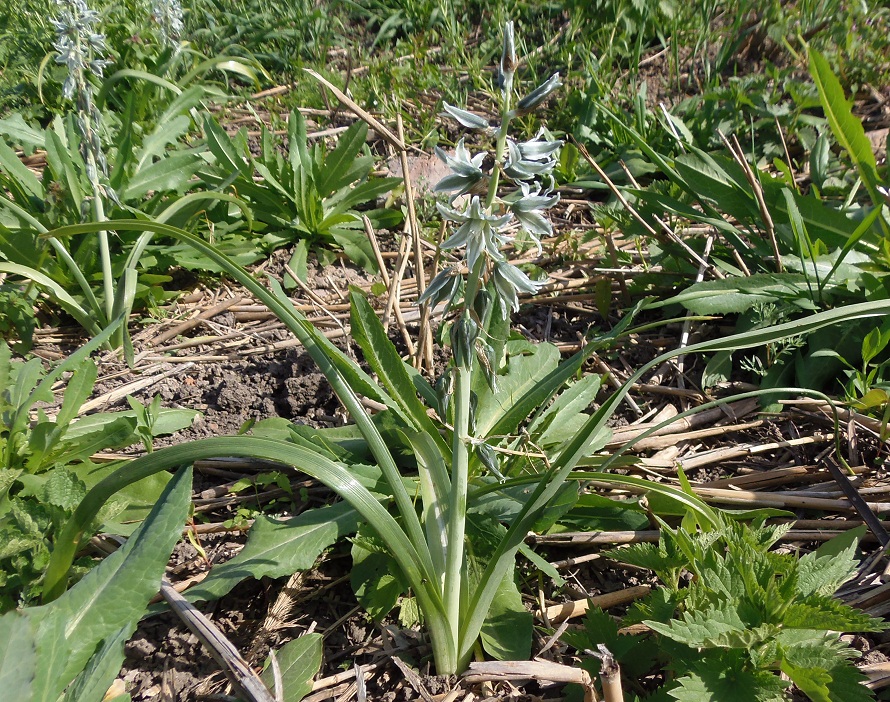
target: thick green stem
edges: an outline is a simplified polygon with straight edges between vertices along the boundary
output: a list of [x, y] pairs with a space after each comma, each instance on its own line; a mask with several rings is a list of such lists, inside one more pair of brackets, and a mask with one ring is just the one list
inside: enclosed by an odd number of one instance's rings
[[[464, 557], [465, 523], [468, 485], [469, 451], [469, 425], [471, 382], [471, 368], [457, 366], [454, 401], [455, 407], [452, 453], [452, 473], [447, 546], [444, 596], [446, 615], [453, 634], [456, 648], [461, 617], [461, 593], [464, 582], [463, 576], [465, 565]], [[442, 674], [449, 674], [457, 671], [438, 671]]]

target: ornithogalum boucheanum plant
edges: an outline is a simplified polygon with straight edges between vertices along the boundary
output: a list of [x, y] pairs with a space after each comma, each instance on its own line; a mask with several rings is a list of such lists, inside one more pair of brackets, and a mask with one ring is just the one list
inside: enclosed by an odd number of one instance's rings
[[[556, 202], [549, 175], [559, 143], [539, 137], [529, 141], [512, 140], [507, 132], [513, 118], [535, 109], [560, 84], [556, 75], [513, 105], [516, 61], [512, 25], [507, 26], [499, 74], [500, 124], [493, 126], [480, 116], [446, 105], [447, 114], [482, 137], [494, 138], [493, 167], [461, 141], [453, 154], [440, 153], [453, 171], [438, 186], [453, 197], [440, 211], [455, 227], [443, 247], [464, 252], [464, 260], [433, 279], [422, 303], [448, 306], [452, 362], [434, 385], [402, 360], [366, 297], [356, 291], [351, 294], [351, 333], [375, 379], [300, 314], [274, 278], [268, 288], [204, 240], [164, 223], [128, 220], [60, 228], [60, 235], [82, 234], [109, 225], [118, 230], [140, 230], [177, 238], [210, 259], [274, 312], [304, 345], [351, 416], [353, 425], [326, 430], [280, 424], [249, 436], [210, 438], [159, 450], [133, 461], [90, 490], [57, 540], [44, 581], [43, 596], [47, 602], [65, 593], [76, 548], [103, 503], [122, 487], [159, 471], [215, 456], [253, 457], [292, 465], [333, 489], [346, 502], [316, 510], [313, 522], [335, 525], [331, 540], [358, 527], [357, 549], [387, 559], [404, 592], [410, 592], [430, 640], [438, 673], [449, 674], [464, 670], [479, 642], [491, 656], [514, 657], [530, 653], [531, 617], [524, 609], [515, 579], [516, 556], [530, 530], [545, 528], [578, 498], [577, 481], [593, 479], [640, 487], [673, 499], [697, 514], [701, 524], [716, 522], [713, 511], [688, 492], [638, 478], [604, 472], [618, 456], [601, 453], [610, 434], [606, 424], [631, 387], [646, 373], [676, 355], [753, 347], [853, 318], [890, 314], [890, 303], [869, 303], [821, 313], [796, 322], [691, 345], [664, 354], [644, 365], [594, 411], [588, 411], [599, 390], [599, 376], [578, 377], [588, 356], [628, 331], [630, 314], [607, 335], [592, 338], [584, 349], [561, 363], [557, 347], [509, 338], [509, 311], [517, 307], [519, 293], [533, 291], [536, 284], [505, 258], [501, 247], [514, 235], [534, 244], [551, 231], [544, 212]], [[268, 524], [259, 519], [242, 554], [214, 571], [190, 597], [209, 599], [248, 574], [284, 576], [268, 553], [280, 553], [280, 558], [307, 568], [330, 542], [306, 544], [297, 530], [270, 552]], [[384, 409], [372, 417], [361, 401], [362, 395]], [[305, 529], [310, 509], [292, 520], [295, 530]], [[387, 613], [378, 600], [375, 613]], [[578, 472], [596, 466], [601, 472]]]

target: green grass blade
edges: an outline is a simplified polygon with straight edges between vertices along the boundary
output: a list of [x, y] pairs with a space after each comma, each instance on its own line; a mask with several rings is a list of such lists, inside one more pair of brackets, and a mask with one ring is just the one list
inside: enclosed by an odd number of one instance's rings
[[[880, 208], [886, 203], [877, 188], [879, 184], [876, 160], [871, 144], [865, 134], [861, 121], [854, 116], [839, 81], [833, 72], [827, 60], [817, 51], [811, 48], [809, 52], [810, 64], [810, 72], [818, 90], [821, 103], [832, 132], [841, 147], [846, 150], [858, 171], [875, 207]], [[880, 217], [881, 225], [885, 235], [890, 237], [890, 226], [885, 219]]]
[[360, 293], [353, 291], [350, 293], [351, 309], [351, 334], [361, 349], [366, 361], [400, 409], [402, 414], [414, 429], [433, 437], [442, 455], [450, 458], [450, 449], [427, 414], [426, 407], [417, 397], [417, 391], [404, 363], [386, 334], [384, 327], [365, 297]]

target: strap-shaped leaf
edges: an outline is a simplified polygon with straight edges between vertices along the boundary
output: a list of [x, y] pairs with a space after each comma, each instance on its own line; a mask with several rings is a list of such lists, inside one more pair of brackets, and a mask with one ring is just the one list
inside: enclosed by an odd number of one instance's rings
[[340, 137], [336, 147], [324, 160], [323, 166], [316, 175], [317, 180], [316, 187], [321, 196], [325, 197], [351, 184], [352, 179], [347, 180], [343, 177], [348, 173], [366, 140], [368, 129], [367, 124], [361, 121], [355, 121]]
[[[876, 208], [882, 207], [885, 201], [877, 189], [879, 183], [876, 160], [871, 144], [865, 134], [861, 121], [854, 116], [839, 81], [833, 72], [828, 62], [818, 51], [811, 49], [809, 53], [810, 61], [810, 72], [818, 90], [821, 103], [832, 132], [841, 147], [847, 151], [863, 182]], [[881, 223], [886, 237], [890, 235], [890, 225], [881, 217]]]
[[410, 423], [411, 427], [432, 437], [442, 455], [450, 458], [450, 450], [427, 413], [426, 406], [417, 398], [417, 391], [404, 363], [386, 334], [385, 329], [364, 295], [352, 290], [350, 294], [351, 308], [351, 329], [353, 337], [363, 352], [365, 359]]

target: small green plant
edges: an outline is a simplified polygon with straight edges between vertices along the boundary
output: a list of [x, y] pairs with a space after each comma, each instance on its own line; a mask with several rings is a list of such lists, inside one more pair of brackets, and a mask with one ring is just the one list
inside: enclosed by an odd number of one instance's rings
[[[392, 189], [402, 181], [398, 178], [371, 178], [375, 158], [363, 154], [368, 127], [364, 122], [356, 122], [341, 135], [334, 149], [328, 153], [322, 143], [308, 144], [305, 118], [295, 110], [288, 118], [287, 156], [282, 156], [282, 146], [270, 131], [263, 126], [258, 157], [252, 156], [242, 133], [231, 139], [218, 124], [209, 118], [205, 122], [208, 145], [217, 160], [216, 172], [204, 175], [207, 181], [219, 188], [231, 183], [232, 188], [250, 204], [255, 218], [255, 231], [262, 236], [260, 245], [265, 251], [296, 243], [294, 270], [304, 269], [308, 248], [320, 250], [340, 249], [355, 263], [369, 270], [376, 270], [375, 258], [356, 208], [365, 206]], [[402, 214], [393, 210], [373, 209], [363, 213], [378, 227], [392, 227], [399, 223]], [[259, 182], [254, 182], [254, 172], [262, 176]]]
[[[162, 410], [158, 399], [140, 412], [100, 413], [77, 419], [80, 409], [93, 390], [97, 370], [88, 355], [103, 339], [99, 337], [45, 374], [39, 360], [16, 361], [6, 343], [0, 343], [0, 520], [0, 613], [38, 598], [42, 579], [57, 532], [70, 517], [89, 488], [118, 468], [117, 463], [97, 464], [90, 458], [97, 452], [125, 447], [140, 441], [150, 446], [154, 436], [173, 432], [190, 425], [198, 413], [190, 410]], [[106, 507], [93, 528], [126, 533], [133, 531], [132, 523], [142, 518], [163, 490], [167, 477], [160, 475], [123, 490]], [[66, 373], [71, 373], [59, 412], [50, 419], [40, 406], [53, 401], [52, 384]], [[78, 572], [84, 572], [91, 559], [78, 562]]]
[[645, 624], [653, 632], [649, 635], [618, 636], [616, 623], [598, 609], [589, 614], [584, 631], [567, 633], [564, 640], [583, 651], [604, 643], [626, 666], [625, 673], [639, 679], [662, 669], [666, 675], [663, 691], [670, 697], [685, 702], [707, 702], [711, 700], [781, 701], [792, 682], [813, 702], [872, 700], [870, 692], [860, 683], [866, 678], [849, 662], [860, 654], [839, 639], [839, 632], [882, 631], [887, 625], [831, 597], [857, 569], [856, 544], [866, 527], [843, 534], [803, 557], [769, 550], [791, 525], [765, 526], [761, 521], [749, 526], [720, 514], [715, 524], [697, 527], [695, 518], [687, 518], [677, 530], [663, 525], [659, 544], [638, 544], [608, 552], [609, 557], [653, 571], [664, 586], [632, 607], [622, 624]]
[[[37, 702], [45, 700], [110, 700], [108, 693], [124, 662], [124, 644], [132, 636], [152, 597], [156, 595], [172, 550], [179, 539], [190, 507], [191, 468], [185, 468], [171, 478], [143, 522], [122, 547], [105, 559], [58, 599], [45, 606], [23, 607], [0, 616], [0, 675], [4, 698], [18, 702]], [[114, 699], [127, 700], [130, 696], [125, 694]]]

